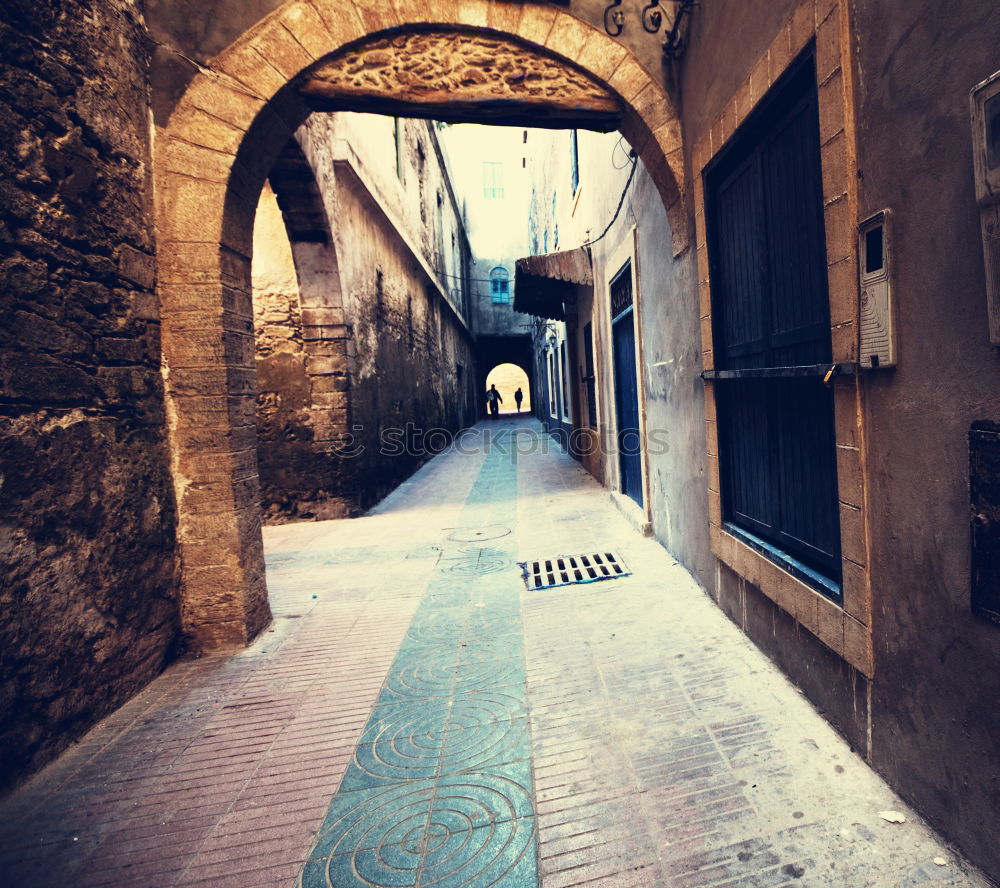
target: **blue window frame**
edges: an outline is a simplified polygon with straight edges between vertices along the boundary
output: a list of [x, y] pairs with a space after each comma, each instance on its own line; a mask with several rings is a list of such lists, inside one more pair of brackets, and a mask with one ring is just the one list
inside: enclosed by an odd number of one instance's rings
[[492, 303], [497, 304], [510, 304], [510, 297], [509, 272], [504, 267], [496, 267], [491, 270], [490, 276], [491, 282], [491, 293]]

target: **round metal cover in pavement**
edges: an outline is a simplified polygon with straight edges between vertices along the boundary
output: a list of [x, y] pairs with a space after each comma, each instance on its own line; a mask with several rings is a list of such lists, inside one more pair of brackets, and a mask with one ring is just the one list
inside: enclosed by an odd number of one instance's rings
[[512, 531], [509, 527], [498, 525], [486, 525], [488, 526], [455, 529], [448, 536], [448, 540], [463, 542], [479, 542], [496, 539], [509, 535]]

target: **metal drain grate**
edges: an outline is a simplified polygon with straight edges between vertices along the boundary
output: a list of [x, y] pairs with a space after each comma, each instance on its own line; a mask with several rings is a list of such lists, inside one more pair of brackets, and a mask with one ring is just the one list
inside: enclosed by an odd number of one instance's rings
[[600, 552], [569, 556], [559, 556], [524, 563], [524, 573], [527, 589], [531, 591], [567, 585], [588, 583], [619, 578], [630, 574], [626, 564], [617, 552]]

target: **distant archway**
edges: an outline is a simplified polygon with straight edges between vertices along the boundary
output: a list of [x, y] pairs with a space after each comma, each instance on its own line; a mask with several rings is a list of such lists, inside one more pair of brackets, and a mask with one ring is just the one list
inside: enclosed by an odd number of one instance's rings
[[[502, 398], [499, 411], [501, 415], [515, 414], [519, 413], [530, 414], [532, 405], [530, 381], [527, 373], [522, 367], [512, 363], [504, 363], [496, 366], [488, 373], [486, 381], [486, 389], [495, 385]], [[523, 398], [519, 411], [516, 402], [515, 393], [520, 388]]]
[[[678, 184], [684, 181], [679, 120], [664, 90], [623, 45], [565, 11], [549, 5], [481, 0], [427, 4], [289, 0], [245, 33], [193, 78], [157, 140], [154, 167], [158, 238], [158, 287], [161, 303], [164, 375], [183, 567], [181, 599], [183, 626], [194, 647], [204, 649], [246, 643], [269, 622], [260, 521], [254, 421], [255, 373], [246, 338], [252, 327], [250, 264], [254, 212], [262, 186], [283, 149], [312, 110], [355, 107], [458, 121], [546, 124], [622, 131], [646, 166], [666, 206], [677, 252], [688, 244], [688, 220]], [[514, 65], [525, 77], [497, 72], [498, 60]], [[370, 76], [357, 79], [357, 59]], [[413, 71], [431, 71], [415, 83]]]

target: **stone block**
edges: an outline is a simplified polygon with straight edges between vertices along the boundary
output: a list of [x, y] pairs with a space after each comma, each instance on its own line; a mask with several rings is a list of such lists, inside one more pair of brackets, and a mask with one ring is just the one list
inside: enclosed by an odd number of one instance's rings
[[803, 584], [796, 582], [794, 615], [797, 622], [804, 628], [814, 635], [818, 635], [819, 629], [819, 604], [818, 600], [820, 596], [811, 589]]
[[154, 257], [126, 244], [120, 244], [115, 250], [119, 277], [146, 289], [152, 289], [155, 283], [155, 277], [156, 261]]
[[735, 95], [733, 100], [734, 112], [734, 126], [739, 127], [749, 114], [752, 107], [750, 82], [749, 77], [742, 82]]
[[[710, 317], [712, 312], [711, 291], [710, 284], [707, 277], [699, 282], [699, 317]], [[703, 245], [698, 251], [705, 264], [704, 273], [708, 275], [707, 252], [707, 247]]]
[[824, 205], [824, 222], [826, 237], [827, 257], [828, 265], [832, 265], [848, 257], [852, 256], [855, 243], [855, 229], [851, 215], [849, 202], [845, 196]]
[[329, 392], [319, 392], [314, 394], [313, 401], [314, 406], [319, 408], [346, 409], [349, 403], [348, 393], [339, 391], [333, 391]]
[[860, 453], [857, 449], [837, 446], [837, 469], [839, 498], [841, 502], [860, 507], [864, 505], [862, 471]]
[[751, 108], [759, 103], [770, 87], [772, 81], [770, 73], [770, 64], [769, 53], [765, 52], [755, 65], [751, 71], [749, 79]]
[[[219, 287], [223, 276], [222, 261], [218, 245], [210, 243], [186, 243], [170, 242], [161, 238], [157, 258], [157, 271], [160, 288], [170, 284], [214, 284]], [[176, 293], [178, 304], [184, 304], [183, 289]]]
[[849, 663], [869, 678], [874, 675], [874, 667], [871, 636], [868, 628], [849, 616], [845, 616], [844, 627], [844, 643], [843, 656]]
[[820, 594], [816, 594], [818, 623], [816, 634], [823, 643], [832, 650], [839, 654], [843, 652], [844, 638], [844, 611], [836, 604]]
[[821, 144], [828, 142], [839, 132], [843, 130], [845, 125], [845, 106], [844, 83], [842, 71], [838, 70], [819, 86], [818, 90], [819, 98], [819, 116], [820, 138]]
[[863, 566], [867, 563], [864, 518], [864, 513], [861, 508], [841, 503], [840, 508], [841, 548], [843, 557]]
[[557, 11], [550, 6], [531, 4], [523, 7], [521, 18], [518, 27], [518, 35], [530, 43], [544, 46], [555, 21]]
[[345, 326], [345, 309], [338, 307], [329, 307], [327, 308], [303, 308], [301, 314], [303, 327]]
[[608, 81], [608, 86], [620, 95], [626, 103], [631, 104], [645, 86], [649, 83], [651, 79], [648, 73], [632, 56], [626, 56]]
[[828, 289], [830, 305], [831, 323], [835, 325], [856, 321], [858, 317], [858, 282], [854, 261], [850, 258], [845, 258], [827, 267]]
[[482, 29], [488, 25], [488, 3], [483, 0], [456, 0], [456, 21], [463, 25]]
[[770, 73], [772, 82], [782, 75], [792, 59], [790, 36], [790, 25], [786, 24], [776, 35], [769, 47]]
[[625, 47], [596, 29], [591, 29], [591, 33], [582, 47], [576, 60], [580, 66], [602, 82], [607, 82], [628, 53]]
[[718, 456], [707, 456], [707, 463], [708, 485], [710, 491], [719, 492], [721, 488], [720, 477], [720, 466]]
[[226, 191], [225, 185], [174, 173], [165, 173], [160, 178], [160, 201], [162, 209], [159, 217], [161, 235], [165, 240], [217, 243], [221, 240], [222, 232], [221, 224], [225, 205]]
[[[186, 102], [182, 102], [172, 116], [169, 131], [169, 135], [190, 143], [235, 156], [244, 138], [245, 130], [224, 121], [199, 108], [194, 107]], [[184, 171], [191, 176], [191, 170]]]
[[189, 175], [192, 170], [196, 170], [200, 178], [213, 182], [225, 184], [228, 180], [233, 167], [233, 156], [228, 154], [192, 144], [179, 139], [165, 137], [165, 144], [162, 150], [162, 170]]
[[870, 597], [867, 585], [868, 576], [865, 568], [845, 558], [842, 562], [842, 579], [843, 607], [847, 614], [866, 625], [870, 625], [871, 618], [870, 605]]
[[672, 103], [666, 93], [655, 83], [650, 81], [633, 100], [633, 108], [641, 117], [646, 126], [654, 135], [661, 151], [665, 155], [681, 147], [681, 128]]
[[253, 33], [249, 45], [288, 80], [292, 79], [316, 60], [298, 41], [289, 30], [285, 28], [279, 17], [269, 19]]
[[557, 16], [546, 40], [546, 46], [553, 52], [574, 62], [578, 60], [580, 52], [591, 36], [594, 29], [570, 14], [560, 12]]
[[718, 492], [710, 490], [708, 494], [709, 508], [709, 515], [710, 523], [721, 527], [722, 517], [721, 498]]
[[816, 33], [814, 0], [802, 0], [793, 12], [790, 24], [790, 47], [791, 53], [794, 57], [803, 50]]
[[[322, 19], [333, 45], [339, 47], [358, 39], [368, 33], [368, 29], [364, 26], [358, 8], [352, 0], [345, 3], [338, 0], [309, 0], [310, 4]], [[410, 7], [416, 0], [397, 0], [396, 7]], [[394, 11], [393, 15], [399, 19], [398, 13]], [[401, 19], [405, 21], [413, 19]]]
[[859, 418], [856, 389], [853, 381], [848, 380], [834, 385], [835, 424], [836, 440], [837, 444], [855, 448], [859, 448]]
[[824, 203], [828, 203], [845, 195], [848, 190], [847, 147], [847, 140], [844, 132], [840, 132], [833, 139], [822, 146], [821, 151], [821, 159]]
[[842, 324], [831, 327], [832, 355], [835, 362], [853, 363], [857, 360], [858, 348], [857, 330], [852, 320]]
[[842, 73], [842, 63], [839, 14], [836, 10], [820, 27], [817, 33], [816, 58], [817, 82], [824, 85], [828, 83], [838, 75]]
[[711, 317], [701, 317], [700, 322], [702, 352], [712, 350], [713, 346], [713, 336], [712, 321]]
[[219, 72], [213, 76], [201, 76], [196, 78], [189, 87], [184, 96], [185, 103], [193, 108], [199, 109], [242, 131], [246, 131], [265, 103], [265, 99], [249, 91], [246, 86], [238, 81]]
[[487, 23], [490, 28], [508, 34], [516, 34], [522, 13], [523, 7], [520, 3], [490, 1], [487, 7]]
[[298, 0], [281, 6], [277, 21], [286, 29], [314, 60], [319, 59], [337, 49], [342, 45], [340, 40], [335, 39], [327, 29], [325, 22], [313, 5], [305, 0]]
[[287, 79], [277, 70], [265, 61], [261, 54], [246, 41], [241, 41], [213, 62], [213, 66], [239, 83], [252, 95], [266, 101], [274, 97], [287, 83]]
[[321, 356], [308, 356], [306, 362], [306, 372], [311, 376], [336, 375], [344, 375], [347, 371], [347, 360], [346, 356], [333, 356], [329, 357]]

